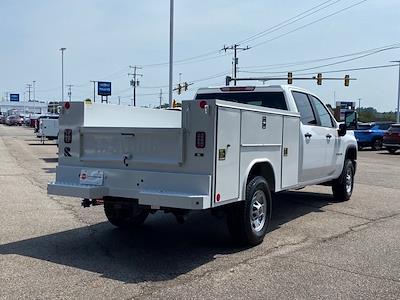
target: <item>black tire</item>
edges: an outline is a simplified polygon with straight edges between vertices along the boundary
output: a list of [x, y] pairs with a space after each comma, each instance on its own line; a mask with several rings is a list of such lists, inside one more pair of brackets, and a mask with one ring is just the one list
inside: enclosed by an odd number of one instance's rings
[[383, 145], [382, 144], [382, 139], [378, 139], [380, 138], [376, 139], [373, 141], [371, 146], [372, 150], [377, 151], [382, 150]]
[[346, 201], [350, 199], [353, 191], [354, 183], [354, 167], [353, 163], [350, 159], [346, 159], [344, 163], [344, 166], [342, 172], [340, 176], [337, 180], [335, 180], [332, 186], [333, 196], [335, 200], [341, 202]]
[[388, 152], [391, 154], [395, 154], [395, 153], [397, 149], [395, 148], [387, 148]]
[[[272, 203], [271, 196], [268, 184], [264, 178], [260, 176], [257, 176], [248, 183], [246, 189], [246, 200], [233, 204], [228, 208], [227, 215], [227, 222], [230, 233], [233, 239], [240, 244], [253, 246], [261, 244], [268, 230], [272, 211]], [[263, 204], [257, 210], [256, 207], [263, 202]], [[261, 220], [261, 213], [263, 213], [264, 218]], [[256, 218], [256, 213], [260, 217]], [[259, 226], [256, 225], [258, 221]], [[264, 199], [260, 199], [264, 196]]]
[[104, 200], [104, 208], [105, 214], [110, 223], [117, 227], [125, 229], [131, 229], [139, 226], [143, 224], [149, 214], [150, 210], [137, 204], [134, 199], [128, 199], [112, 197], [105, 197]]

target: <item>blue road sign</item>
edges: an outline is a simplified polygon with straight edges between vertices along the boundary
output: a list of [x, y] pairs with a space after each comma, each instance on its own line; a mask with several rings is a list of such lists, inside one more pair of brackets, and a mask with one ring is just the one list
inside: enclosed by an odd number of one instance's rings
[[111, 94], [111, 82], [98, 82], [98, 95], [105, 96], [110, 96]]
[[19, 100], [19, 94], [10, 94], [10, 101], [14, 101], [18, 102]]

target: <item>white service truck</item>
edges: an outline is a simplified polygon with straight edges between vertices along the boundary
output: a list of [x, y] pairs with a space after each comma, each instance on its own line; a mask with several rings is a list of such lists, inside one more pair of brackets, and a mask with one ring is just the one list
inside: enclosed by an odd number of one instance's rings
[[59, 131], [59, 121], [58, 116], [56, 117], [52, 116], [54, 117], [42, 117], [38, 119], [39, 124], [38, 125], [37, 137], [41, 139], [41, 140], [43, 144], [46, 139], [50, 140], [53, 140], [58, 139]]
[[316, 95], [301, 88], [277, 85], [257, 87], [253, 86], [237, 87], [205, 88], [198, 90], [194, 100], [182, 101], [182, 111], [175, 111], [135, 108], [78, 102], [65, 102], [60, 113], [59, 164], [56, 169], [56, 181], [48, 184], [48, 194], [83, 198], [82, 204], [86, 206], [104, 204], [105, 214], [110, 222], [119, 227], [133, 227], [142, 224], [150, 213], [160, 210], [174, 213], [179, 221], [190, 210], [221, 210], [226, 212], [229, 230], [234, 238], [243, 243], [255, 245], [262, 241], [268, 229], [272, 210], [271, 194], [317, 184], [332, 185], [333, 197], [340, 201], [348, 200], [352, 195], [357, 156], [357, 144], [352, 132], [346, 130], [346, 124], [338, 124], [329, 111]]

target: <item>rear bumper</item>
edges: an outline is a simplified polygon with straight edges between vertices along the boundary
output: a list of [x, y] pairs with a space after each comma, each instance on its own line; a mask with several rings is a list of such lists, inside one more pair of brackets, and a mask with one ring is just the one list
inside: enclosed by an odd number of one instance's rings
[[151, 205], [163, 207], [187, 209], [206, 209], [211, 207], [211, 175], [157, 172], [108, 169], [101, 169], [104, 173], [104, 181], [102, 186], [86, 185], [80, 184], [79, 177], [82, 167], [73, 167], [59, 166], [57, 169], [56, 181], [48, 184], [48, 194], [93, 199], [100, 199], [107, 196], [137, 199], [140, 205]]

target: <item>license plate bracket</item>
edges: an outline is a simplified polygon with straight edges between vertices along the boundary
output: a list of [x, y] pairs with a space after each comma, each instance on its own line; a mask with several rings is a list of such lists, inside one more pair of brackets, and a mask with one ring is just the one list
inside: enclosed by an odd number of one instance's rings
[[89, 185], [102, 186], [104, 183], [104, 171], [100, 170], [91, 170], [85, 169], [80, 171], [80, 184], [83, 185]]

